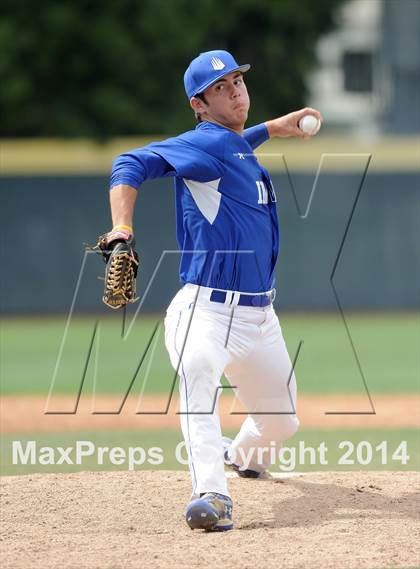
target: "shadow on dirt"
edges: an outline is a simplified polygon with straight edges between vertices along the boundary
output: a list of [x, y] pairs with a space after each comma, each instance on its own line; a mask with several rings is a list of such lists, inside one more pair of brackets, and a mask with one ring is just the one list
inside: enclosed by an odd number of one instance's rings
[[383, 494], [382, 488], [373, 484], [356, 485], [352, 488], [345, 487], [335, 484], [306, 482], [302, 480], [277, 480], [269, 483], [281, 483], [285, 486], [291, 487], [301, 494], [296, 497], [287, 497], [283, 500], [277, 500], [273, 503], [271, 515], [262, 520], [244, 525], [237, 529], [245, 530], [263, 527], [270, 528], [293, 527], [306, 527], [336, 520], [377, 519], [405, 519], [420, 520], [420, 494], [415, 492], [405, 494], [395, 497]]

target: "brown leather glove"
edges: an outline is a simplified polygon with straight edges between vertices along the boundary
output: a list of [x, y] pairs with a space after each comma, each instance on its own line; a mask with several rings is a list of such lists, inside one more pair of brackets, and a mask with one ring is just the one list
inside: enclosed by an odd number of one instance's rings
[[100, 254], [106, 263], [104, 293], [103, 298], [103, 302], [111, 308], [116, 309], [120, 308], [129, 303], [135, 302], [138, 298], [136, 295], [136, 280], [139, 263], [139, 258], [137, 253], [134, 248], [135, 244], [134, 235], [125, 230], [120, 229], [112, 231], [99, 237], [97, 245], [91, 249]]

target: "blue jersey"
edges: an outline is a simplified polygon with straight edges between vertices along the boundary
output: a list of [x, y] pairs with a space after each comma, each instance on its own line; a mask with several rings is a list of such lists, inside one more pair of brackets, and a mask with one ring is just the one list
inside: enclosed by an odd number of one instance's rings
[[196, 128], [181, 135], [122, 154], [114, 161], [111, 179], [111, 187], [120, 184], [127, 184], [137, 189], [145, 180], [168, 176], [175, 176], [176, 199], [177, 240], [181, 251], [180, 276], [181, 283], [192, 283], [217, 289], [253, 293], [269, 291], [274, 286], [274, 269], [278, 253], [279, 235], [274, 189], [268, 173], [258, 162], [253, 152], [256, 147], [268, 139], [268, 132], [264, 124], [245, 130], [243, 137], [229, 129], [211, 122], [200, 122]]

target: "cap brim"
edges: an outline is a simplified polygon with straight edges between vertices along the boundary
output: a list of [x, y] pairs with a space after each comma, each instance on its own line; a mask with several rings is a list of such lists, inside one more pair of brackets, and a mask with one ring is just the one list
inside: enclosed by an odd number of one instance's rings
[[204, 91], [212, 85], [219, 80], [224, 77], [224, 76], [237, 71], [243, 72], [243, 73], [247, 71], [251, 68], [251, 64], [246, 64], [239, 66], [232, 69], [226, 70], [221, 71], [221, 73], [203, 86], [200, 86], [200, 89], [195, 92], [190, 96], [193, 97], [200, 93]]

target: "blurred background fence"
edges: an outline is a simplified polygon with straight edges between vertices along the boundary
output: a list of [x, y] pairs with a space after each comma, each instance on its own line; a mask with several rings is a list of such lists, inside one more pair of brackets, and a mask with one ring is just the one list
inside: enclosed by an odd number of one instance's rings
[[[3, 233], [3, 268], [7, 267], [8, 278], [2, 278], [4, 311], [9, 313], [67, 311], [70, 307], [84, 257], [84, 243], [94, 244], [96, 236], [110, 227], [107, 187], [109, 181], [105, 175], [6, 176], [1, 181], [1, 225]], [[343, 307], [355, 309], [415, 309], [419, 300], [419, 198], [418, 173], [414, 171], [377, 171], [373, 168], [367, 175], [354, 211], [333, 281]], [[358, 168], [354, 171], [323, 171], [318, 180], [308, 218], [299, 217], [293, 193], [294, 189], [301, 211], [305, 210], [316, 172], [292, 172], [293, 189], [283, 171], [272, 174], [277, 194], [279, 215], [281, 223], [281, 242], [276, 281], [278, 295], [276, 304], [283, 309], [331, 309], [337, 307], [330, 279], [360, 186], [365, 158], [358, 158]], [[142, 264], [139, 285], [142, 294], [154, 275], [153, 284], [144, 303], [144, 310], [163, 310], [178, 286], [177, 269], [179, 258], [175, 236], [174, 191], [172, 181], [167, 179], [144, 184], [139, 194], [135, 227]], [[103, 274], [103, 262], [95, 255], [88, 255], [77, 304], [78, 310], [95, 311], [99, 309], [102, 283], [96, 276]]]

